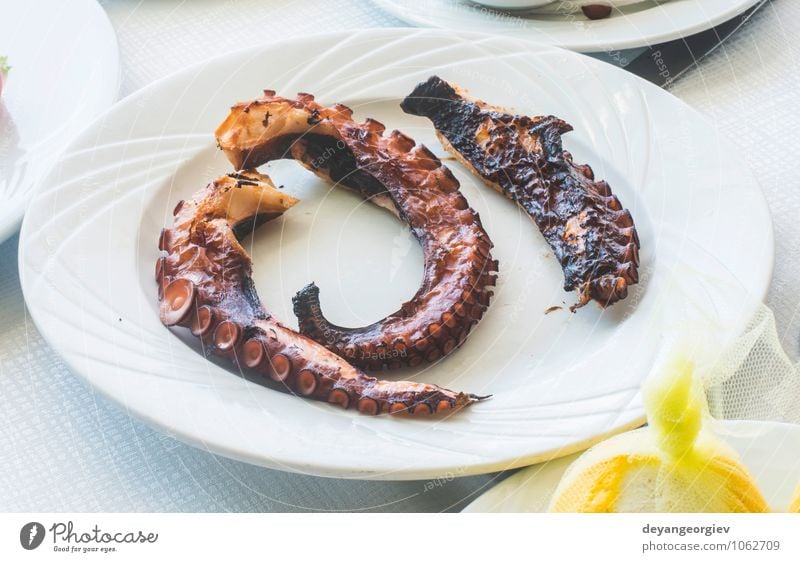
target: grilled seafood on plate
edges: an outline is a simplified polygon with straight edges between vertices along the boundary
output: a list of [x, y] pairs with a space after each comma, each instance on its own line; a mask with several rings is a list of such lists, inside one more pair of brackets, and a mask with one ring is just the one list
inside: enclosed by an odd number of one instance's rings
[[566, 291], [577, 290], [579, 302], [572, 307], [573, 311], [594, 299], [603, 308], [627, 297], [628, 287], [638, 282], [639, 240], [632, 216], [621, 204], [605, 181], [596, 180], [590, 166], [575, 164], [570, 153], [563, 149], [561, 135], [573, 129], [569, 124], [553, 116], [531, 117], [509, 114], [505, 110], [471, 98], [454, 85], [434, 76], [417, 86], [401, 105], [406, 113], [426, 117], [431, 120], [444, 147], [487, 184], [518, 204], [531, 216], [562, 266]]
[[357, 409], [364, 414], [384, 413], [422, 415], [454, 412], [479, 400], [477, 396], [454, 392], [434, 385], [402, 381], [383, 381], [367, 375], [315, 342], [283, 325], [262, 307], [253, 285], [251, 260], [239, 241], [239, 237], [257, 225], [279, 216], [298, 201], [275, 188], [268, 177], [253, 171], [242, 171], [221, 177], [175, 207], [173, 226], [163, 230], [159, 242], [161, 253], [156, 265], [156, 279], [159, 286], [160, 318], [165, 325], [185, 327], [202, 340], [206, 351], [228, 358], [241, 368], [252, 369], [280, 388], [301, 396]]
[[301, 332], [358, 367], [369, 369], [392, 368], [435, 361], [451, 352], [462, 343], [488, 307], [498, 265], [491, 255], [492, 244], [479, 219], [459, 190], [459, 182], [432, 152], [398, 131], [384, 136], [384, 125], [371, 119], [356, 124], [349, 108], [342, 105], [326, 107], [317, 103], [310, 94], [300, 94], [293, 99], [278, 96], [272, 91], [265, 91], [264, 97], [235, 105], [216, 133], [218, 144], [236, 169], [256, 167], [276, 159], [295, 159], [317, 175], [358, 192], [369, 200], [391, 211], [408, 224], [424, 250], [424, 279], [416, 295], [391, 315], [368, 326], [353, 328], [337, 326], [328, 321], [320, 311], [319, 289], [312, 284], [300, 291], [293, 301]]

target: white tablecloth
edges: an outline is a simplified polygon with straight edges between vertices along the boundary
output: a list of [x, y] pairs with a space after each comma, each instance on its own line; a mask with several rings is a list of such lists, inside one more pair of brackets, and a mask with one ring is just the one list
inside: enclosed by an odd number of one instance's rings
[[[333, 510], [433, 511], [459, 509], [498, 477], [491, 475], [455, 479], [432, 486], [426, 482], [364, 482], [324, 479], [272, 471], [225, 459], [180, 443], [145, 426], [80, 382], [47, 346], [25, 313], [17, 270], [17, 236], [0, 246], [0, 511], [266, 511]], [[737, 144], [762, 183], [775, 219], [777, 268], [767, 303], [774, 309], [787, 352], [797, 357], [800, 299], [800, 254], [793, 246], [800, 237], [800, 161], [795, 154], [800, 138], [800, 115], [796, 109], [800, 87], [800, 4], [792, 0], [774, 0], [723, 48], [675, 85], [673, 92], [702, 111]], [[103, 4], [118, 34], [123, 72], [122, 97], [174, 71], [231, 49], [320, 31], [404, 25], [365, 0], [299, 0], [288, 2], [261, 0], [118, 0], [103, 0]]]

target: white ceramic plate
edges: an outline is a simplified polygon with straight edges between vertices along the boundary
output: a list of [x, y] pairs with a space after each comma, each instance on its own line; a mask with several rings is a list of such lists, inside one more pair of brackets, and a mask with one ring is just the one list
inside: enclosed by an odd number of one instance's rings
[[[665, 288], [673, 271], [687, 264], [706, 275], [716, 268], [731, 272], [752, 295], [763, 296], [771, 275], [773, 244], [769, 214], [761, 192], [740, 158], [695, 111], [665, 92], [625, 72], [571, 52], [509, 38], [413, 29], [380, 30], [310, 37], [231, 54], [164, 79], [123, 100], [74, 142], [30, 209], [23, 226], [20, 255], [22, 285], [34, 321], [51, 344], [79, 375], [136, 415], [186, 441], [232, 457], [267, 466], [333, 476], [405, 479], [478, 473], [525, 465], [577, 451], [602, 437], [642, 422], [638, 390], [666, 330], [660, 312], [682, 308]], [[495, 397], [442, 422], [364, 416], [266, 389], [234, 375], [227, 363], [204, 360], [197, 341], [186, 333], [166, 329], [159, 321], [153, 269], [159, 232], [177, 202], [231, 168], [215, 146], [213, 131], [235, 101], [256, 97], [266, 87], [288, 94], [313, 91], [323, 103], [344, 102], [355, 108], [357, 118], [374, 117], [443, 153], [427, 120], [402, 114], [398, 102], [420, 81], [435, 73], [470, 88], [476, 96], [532, 114], [558, 114], [576, 126], [565, 145], [609, 182], [635, 218], [642, 243], [642, 281], [623, 302], [604, 312], [590, 305], [573, 315], [564, 309], [545, 315], [551, 305], [571, 305], [575, 295], [563, 293], [561, 269], [527, 215], [449, 160], [496, 246], [501, 272], [496, 297], [481, 324], [458, 352], [428, 368], [390, 374]], [[311, 279], [321, 287], [323, 306], [332, 321], [345, 325], [364, 325], [387, 315], [415, 293], [422, 275], [421, 251], [405, 227], [385, 212], [342, 189], [330, 187], [290, 160], [265, 167], [276, 183], [303, 201], [283, 218], [261, 227], [252, 244], [256, 286], [266, 307], [292, 326], [291, 296]], [[707, 304], [737, 318], [725, 328], [734, 333], [746, 313], [735, 298], [711, 305], [718, 288], [692, 279], [692, 285], [711, 295]]]
[[[756, 479], [765, 498], [773, 510], [782, 511], [788, 509], [793, 492], [800, 482], [800, 426], [784, 423], [749, 421], [725, 421], [720, 424], [721, 428], [720, 436], [738, 452], [744, 464]], [[553, 494], [568, 466], [580, 455], [576, 454], [546, 463], [529, 467], [512, 475], [480, 496], [462, 511], [466, 512], [545, 512]]]
[[647, 46], [684, 37], [708, 29], [736, 16], [761, 0], [671, 0], [657, 5], [650, 0], [616, 9], [608, 19], [591, 21], [576, 13], [505, 12], [463, 0], [373, 0], [376, 4], [402, 20], [418, 26], [442, 28], [452, 30], [497, 33], [512, 37], [530, 39], [582, 52], [600, 52]]
[[119, 78], [117, 41], [114, 32], [102, 8], [93, 0], [38, 0], [27, 2], [4, 2], [0, 8], [0, 55], [7, 55], [12, 69], [0, 96], [0, 201], [0, 243], [9, 237], [18, 227], [36, 184], [47, 172], [66, 143], [96, 117], [110, 107], [117, 95]]
[[545, 6], [552, 3], [553, 0], [474, 0], [474, 3], [502, 10], [519, 10], [535, 8]]

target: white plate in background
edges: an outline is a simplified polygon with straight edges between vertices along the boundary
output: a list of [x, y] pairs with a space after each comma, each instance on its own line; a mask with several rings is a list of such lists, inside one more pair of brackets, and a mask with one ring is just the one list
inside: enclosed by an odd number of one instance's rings
[[[211, 451], [264, 466], [329, 476], [387, 479], [409, 479], [471, 474], [524, 466], [580, 450], [606, 436], [641, 423], [644, 415], [637, 391], [663, 341], [665, 308], [679, 315], [684, 300], [665, 290], [678, 270], [693, 270], [688, 282], [703, 293], [702, 304], [711, 315], [730, 314], [723, 331], [735, 334], [752, 312], [739, 299], [721, 298], [714, 280], [729, 274], [757, 299], [764, 295], [772, 272], [773, 242], [769, 212], [758, 185], [741, 158], [697, 112], [666, 92], [626, 72], [575, 53], [507, 37], [414, 29], [384, 29], [317, 36], [272, 44], [227, 55], [160, 80], [120, 102], [71, 145], [25, 217], [20, 244], [20, 277], [31, 315], [42, 334], [78, 375], [146, 422], [178, 438]], [[292, 97], [297, 91], [313, 92], [322, 103], [342, 102], [353, 106], [357, 120], [370, 116], [404, 131], [443, 155], [428, 120], [403, 114], [398, 102], [433, 72], [468, 88], [477, 96], [528, 114], [558, 114], [576, 127], [563, 141], [579, 162], [590, 162], [634, 215], [642, 244], [641, 282], [624, 301], [603, 312], [592, 304], [571, 315], [566, 309], [576, 296], [564, 293], [562, 270], [528, 216], [499, 194], [483, 186], [451, 159], [447, 160], [495, 244], [500, 273], [496, 295], [483, 320], [459, 350], [433, 366], [389, 374], [494, 397], [443, 421], [368, 417], [259, 386], [236, 375], [228, 362], [204, 360], [198, 341], [183, 330], [169, 330], [159, 322], [154, 271], [159, 233], [179, 201], [231, 168], [215, 145], [213, 132], [235, 101], [256, 97], [267, 87]], [[421, 251], [403, 223], [345, 190], [329, 186], [292, 161], [262, 167], [302, 202], [277, 220], [262, 226], [251, 244], [256, 287], [266, 308], [294, 327], [292, 294], [313, 279], [321, 287], [322, 306], [333, 323], [364, 326], [393, 311], [417, 290], [422, 270]], [[566, 308], [544, 314], [552, 304]]]
[[[502, 34], [506, 36], [533, 40], [582, 52], [605, 52], [653, 45], [691, 35], [713, 27], [736, 16], [762, 0], [671, 0], [658, 4], [650, 0], [616, 9], [609, 18], [591, 21], [579, 13], [519, 12], [505, 12], [464, 0], [372, 0], [392, 15], [416, 26], [441, 28], [458, 31], [471, 31]], [[557, 10], [560, 1], [555, 2]]]
[[17, 228], [37, 183], [47, 172], [69, 140], [112, 105], [118, 93], [119, 71], [118, 50], [116, 37], [104, 11], [95, 0], [37, 0], [25, 2], [3, 2], [0, 8], [0, 56], [6, 56], [12, 68], [0, 96], [0, 200], [0, 243], [12, 235]]
[[553, 0], [474, 0], [473, 4], [478, 4], [502, 10], [521, 10], [542, 7], [553, 3]]
[[[794, 424], [760, 421], [729, 421], [720, 422], [720, 437], [740, 455], [743, 463], [755, 478], [763, 495], [771, 509], [781, 511], [787, 510], [794, 491], [800, 483], [800, 426]], [[567, 468], [580, 454], [575, 454], [546, 463], [529, 467], [510, 476], [480, 496], [465, 508], [463, 512], [543, 512], [547, 510], [550, 500]]]

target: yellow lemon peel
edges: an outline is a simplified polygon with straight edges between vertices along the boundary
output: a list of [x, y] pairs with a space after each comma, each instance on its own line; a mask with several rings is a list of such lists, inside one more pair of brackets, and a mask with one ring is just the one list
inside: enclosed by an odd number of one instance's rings
[[550, 511], [585, 512], [657, 511], [666, 512], [765, 512], [768, 507], [753, 478], [733, 450], [715, 436], [707, 426], [708, 410], [704, 391], [693, 362], [684, 355], [675, 355], [669, 359], [644, 387], [643, 396], [649, 427], [623, 434], [602, 442], [576, 460], [564, 476], [551, 502]]

